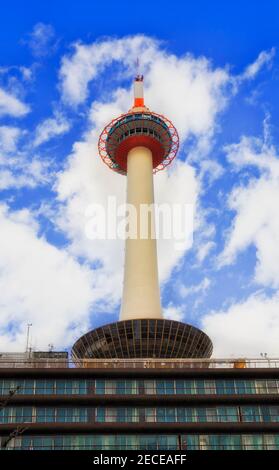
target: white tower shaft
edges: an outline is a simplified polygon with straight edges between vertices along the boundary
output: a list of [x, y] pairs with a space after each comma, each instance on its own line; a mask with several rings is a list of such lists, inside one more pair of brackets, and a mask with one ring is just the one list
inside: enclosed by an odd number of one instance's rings
[[125, 260], [123, 293], [120, 320], [124, 320], [148, 318], [162, 318], [159, 283], [158, 278], [157, 254], [156, 239], [152, 234], [152, 226], [155, 227], [154, 213], [153, 210], [149, 212], [149, 228], [145, 239], [141, 238], [140, 227], [140, 217], [142, 205], [154, 205], [153, 169], [151, 151], [145, 147], [135, 147], [128, 153], [127, 166], [127, 203], [133, 205], [137, 212], [137, 236], [135, 239], [127, 238], [125, 248]]

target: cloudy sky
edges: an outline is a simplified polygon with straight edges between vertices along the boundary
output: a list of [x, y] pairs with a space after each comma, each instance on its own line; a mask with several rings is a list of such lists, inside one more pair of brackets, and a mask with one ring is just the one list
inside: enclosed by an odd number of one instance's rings
[[215, 357], [268, 354], [279, 356], [279, 117], [278, 2], [270, 0], [266, 9], [261, 1], [245, 2], [201, 1], [141, 2], [134, 11], [132, 2], [97, 2], [68, 0], [41, 2], [16, 0], [1, 6], [0, 37], [0, 351], [24, 351], [27, 323], [32, 323], [31, 343], [35, 349], [46, 349], [50, 343], [57, 349], [68, 349], [76, 338], [91, 328], [118, 319], [122, 282], [124, 246], [122, 241], [90, 240], [85, 236], [86, 208], [93, 203], [106, 204], [108, 196], [116, 196], [120, 204], [125, 199], [125, 177], [115, 174], [102, 164], [97, 151], [97, 142], [100, 131], [109, 120], [128, 110], [132, 101], [132, 83], [138, 57], [145, 79], [145, 96], [148, 107], [171, 118], [178, 130], [181, 143], [178, 157], [169, 169], [155, 176], [156, 201], [194, 204], [195, 216], [193, 245], [177, 251], [172, 240], [160, 241], [158, 248], [162, 299], [165, 316], [191, 323], [204, 329], [213, 339]]

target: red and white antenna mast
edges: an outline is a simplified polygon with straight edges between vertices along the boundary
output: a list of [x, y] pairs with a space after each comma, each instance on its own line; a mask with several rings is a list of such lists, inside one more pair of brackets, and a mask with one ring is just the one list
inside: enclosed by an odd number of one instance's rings
[[137, 72], [134, 81], [134, 108], [143, 107], [144, 107], [144, 98], [143, 83], [143, 79], [144, 79], [143, 75], [139, 73], [139, 60], [137, 57], [137, 63], [136, 61], [137, 67]]

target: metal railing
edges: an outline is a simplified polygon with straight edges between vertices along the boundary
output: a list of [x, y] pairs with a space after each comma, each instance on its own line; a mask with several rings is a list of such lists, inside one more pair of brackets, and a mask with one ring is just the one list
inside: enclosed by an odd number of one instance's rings
[[79, 359], [66, 361], [59, 359], [38, 359], [28, 358], [20, 359], [0, 358], [0, 368], [78, 368], [103, 369], [190, 369], [244, 369], [257, 368], [279, 368], [279, 358], [256, 358], [204, 359], [157, 359], [153, 358], [143, 359]]

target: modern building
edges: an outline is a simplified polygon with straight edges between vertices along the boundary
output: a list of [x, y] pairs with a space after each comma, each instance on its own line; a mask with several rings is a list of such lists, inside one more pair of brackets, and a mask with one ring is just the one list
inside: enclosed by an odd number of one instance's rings
[[[213, 347], [210, 338], [195, 326], [163, 318], [158, 278], [156, 239], [154, 235], [155, 220], [153, 206], [154, 201], [153, 174], [169, 165], [177, 153], [179, 142], [177, 131], [168, 119], [149, 110], [143, 102], [143, 76], [137, 76], [134, 85], [135, 95], [133, 109], [106, 125], [99, 139], [99, 154], [111, 169], [127, 176], [127, 203], [137, 209], [133, 227], [136, 237], [126, 238], [123, 292], [120, 321], [105, 325], [88, 332], [74, 343], [71, 360], [61, 353], [35, 353], [20, 357], [4, 355], [0, 359], [0, 435], [2, 449], [98, 449], [182, 450], [199, 449], [279, 449], [279, 360], [271, 359], [253, 360], [249, 359], [219, 360], [210, 359]], [[148, 206], [148, 223], [139, 216], [143, 205]]]
[[144, 450], [168, 450], [215, 449], [219, 450], [234, 449], [279, 449], [279, 361], [263, 359], [259, 360], [167, 359], [92, 359], [80, 365], [69, 364], [67, 368], [57, 357], [50, 368], [49, 358], [46, 367], [43, 359], [37, 360], [36, 367], [28, 368], [29, 360], [0, 367], [0, 401], [3, 406], [0, 412], [1, 449], [78, 449], [117, 450], [135, 449]]

